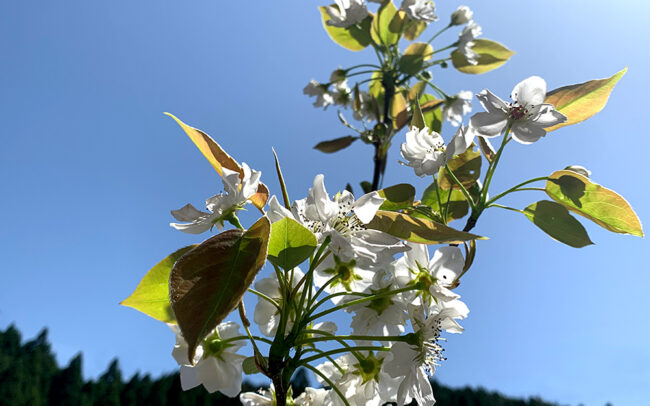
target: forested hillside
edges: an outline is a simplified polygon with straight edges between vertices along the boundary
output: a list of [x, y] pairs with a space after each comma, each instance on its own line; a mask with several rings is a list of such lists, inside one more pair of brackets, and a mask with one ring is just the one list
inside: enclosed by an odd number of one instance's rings
[[[24, 343], [20, 333], [13, 325], [4, 331], [0, 331], [0, 406], [45, 406], [49, 405], [82, 406], [129, 406], [140, 405], [171, 406], [182, 405], [203, 406], [240, 405], [239, 400], [228, 398], [218, 393], [210, 395], [201, 387], [188, 391], [181, 391], [179, 373], [172, 373], [155, 378], [137, 374], [129, 378], [123, 377], [116, 359], [98, 379], [88, 381], [83, 378], [81, 353], [73, 358], [68, 365], [62, 368], [58, 366], [47, 338], [47, 330], [43, 330], [37, 337]], [[538, 399], [525, 400], [508, 398], [494, 392], [471, 388], [453, 389], [434, 383], [434, 391], [437, 401], [436, 406], [557, 406]], [[305, 373], [301, 370], [294, 379], [294, 394], [300, 394], [309, 381]], [[248, 391], [257, 389], [245, 381], [242, 389]]]

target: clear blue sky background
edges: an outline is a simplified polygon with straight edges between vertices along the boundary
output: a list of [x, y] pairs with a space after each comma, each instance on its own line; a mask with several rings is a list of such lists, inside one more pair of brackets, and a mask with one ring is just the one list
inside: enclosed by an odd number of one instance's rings
[[[324, 155], [310, 148], [319, 141], [349, 134], [338, 122], [334, 108], [324, 112], [313, 108], [300, 91], [310, 78], [326, 80], [333, 68], [374, 60], [371, 50], [354, 54], [332, 43], [320, 25], [317, 2], [115, 1], [3, 1], [0, 16], [0, 112], [2, 124], [0, 156], [2, 291], [0, 295], [0, 328], [15, 323], [28, 339], [46, 325], [61, 364], [82, 350], [86, 375], [96, 377], [116, 355], [128, 376], [137, 371], [159, 374], [176, 368], [170, 354], [174, 339], [167, 327], [130, 309], [118, 306], [152, 265], [177, 248], [200, 240], [169, 228], [169, 211], [190, 202], [196, 205], [222, 188], [219, 178], [179, 128], [163, 111], [170, 111], [215, 137], [232, 155], [263, 171], [264, 181], [277, 191], [270, 147], [278, 151], [293, 199], [305, 196], [315, 174], [324, 173], [330, 191], [371, 178], [370, 147], [359, 143], [337, 155]], [[480, 385], [516, 396], [540, 395], [546, 399], [571, 404], [649, 405], [650, 399], [650, 281], [647, 240], [612, 234], [585, 222], [595, 245], [577, 251], [551, 240], [519, 214], [493, 210], [483, 216], [476, 230], [492, 239], [480, 243], [477, 261], [459, 289], [471, 310], [464, 334], [448, 340], [446, 361], [436, 376], [447, 385]], [[503, 68], [482, 76], [466, 76], [451, 69], [434, 71], [436, 82], [449, 92], [489, 88], [506, 99], [515, 83], [532, 74], [544, 76], [550, 88], [608, 76], [629, 65], [629, 71], [617, 87], [604, 111], [585, 123], [555, 132], [531, 146], [510, 145], [493, 184], [495, 191], [576, 163], [592, 169], [594, 180], [619, 192], [633, 204], [642, 220], [650, 221], [647, 176], [648, 52], [650, 2], [642, 1], [596, 2], [584, 0], [534, 2], [495, 0], [468, 2], [487, 38], [498, 40], [518, 53]], [[398, 163], [397, 145], [393, 147], [385, 185], [411, 180], [422, 190], [427, 185]], [[528, 192], [508, 202], [520, 208], [545, 196]], [[442, 21], [461, 3], [440, 1], [439, 8]], [[440, 47], [452, 41], [455, 33], [436, 42]]]

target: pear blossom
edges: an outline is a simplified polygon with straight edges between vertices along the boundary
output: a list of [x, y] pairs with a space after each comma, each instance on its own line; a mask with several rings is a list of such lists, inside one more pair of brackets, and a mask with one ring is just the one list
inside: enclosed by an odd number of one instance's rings
[[206, 207], [209, 212], [203, 212], [197, 209], [193, 205], [188, 204], [180, 209], [171, 211], [172, 216], [177, 220], [185, 223], [170, 223], [170, 226], [186, 233], [195, 234], [199, 234], [204, 232], [215, 226], [220, 230], [223, 228], [224, 222], [231, 214], [235, 213], [242, 208], [257, 191], [261, 172], [250, 169], [246, 163], [242, 163], [243, 178], [242, 179], [239, 172], [223, 168], [222, 180], [224, 186], [225, 194], [219, 194], [206, 200]]
[[[424, 283], [429, 288], [424, 297], [425, 302], [430, 302], [432, 297], [435, 301], [448, 301], [457, 299], [461, 297], [450, 290], [456, 285], [457, 281], [463, 270], [465, 263], [461, 250], [457, 246], [440, 247], [434, 253], [433, 257], [429, 258], [427, 246], [422, 244], [408, 243], [410, 250], [403, 256], [395, 262], [394, 272], [396, 282], [399, 288], [406, 287], [418, 282]], [[404, 296], [408, 303], [419, 304], [422, 292], [412, 291], [414, 292], [405, 292]]]
[[342, 79], [333, 83], [334, 91], [331, 93], [334, 101], [334, 104], [339, 105], [346, 107], [349, 105], [352, 96], [351, 91], [349, 87], [345, 78]]
[[[388, 354], [384, 352], [373, 353], [369, 352], [360, 360], [348, 353], [336, 359], [336, 367], [332, 362], [328, 361], [316, 367], [322, 373], [330, 379], [343, 394], [351, 406], [378, 406], [395, 400], [399, 379], [391, 376], [383, 370], [383, 364]], [[333, 390], [328, 392], [324, 403], [335, 406], [344, 406], [343, 402], [338, 394]], [[317, 378], [321, 384], [327, 384], [318, 374]], [[359, 345], [364, 343], [356, 343]]]
[[329, 105], [334, 104], [334, 99], [332, 95], [328, 90], [328, 86], [320, 83], [312, 79], [303, 89], [303, 94], [307, 95], [311, 97], [316, 97], [316, 100], [313, 104], [314, 107], [323, 107], [325, 111]]
[[317, 389], [309, 387], [307, 387], [301, 395], [294, 399], [294, 404], [297, 406], [321, 406], [325, 405], [325, 400], [327, 396], [331, 390], [322, 389], [322, 388]]
[[399, 162], [402, 164], [413, 168], [417, 176], [433, 175], [437, 173], [440, 167], [446, 164], [455, 155], [463, 153], [471, 144], [475, 135], [472, 129], [461, 125], [448, 146], [445, 146], [444, 141], [440, 135], [436, 131], [431, 131], [426, 127], [420, 130], [413, 126], [406, 136], [406, 142], [401, 144], [401, 155], [407, 162]]
[[235, 397], [241, 391], [242, 377], [242, 364], [245, 356], [236, 352], [246, 344], [244, 340], [228, 341], [228, 339], [240, 336], [239, 325], [234, 322], [226, 322], [220, 324], [197, 346], [192, 364], [188, 359], [188, 346], [177, 325], [170, 325], [176, 336], [176, 344], [172, 352], [173, 357], [180, 366], [180, 372], [181, 386], [183, 390], [188, 390], [202, 384], [209, 393], [219, 391], [230, 397]]
[[359, 110], [354, 110], [353, 115], [354, 119], [360, 121], [375, 121], [377, 118], [376, 112], [372, 105], [372, 99], [367, 91], [359, 90], [358, 95], [360, 102], [360, 106]]
[[[269, 337], [274, 337], [280, 322], [280, 312], [275, 305], [264, 298], [258, 296], [258, 301], [255, 307], [254, 314], [254, 320], [259, 326], [261, 333]], [[281, 300], [282, 296], [276, 274], [274, 273], [268, 277], [257, 281], [254, 286], [257, 291], [276, 301], [282, 308], [284, 305]], [[293, 275], [292, 284], [293, 288], [297, 285], [304, 275], [302, 271], [298, 268], [294, 268], [291, 274]], [[287, 322], [286, 331], [286, 335], [290, 332], [295, 320], [295, 311], [291, 309]]]
[[474, 45], [473, 40], [482, 34], [482, 28], [478, 25], [471, 19], [459, 35], [459, 39], [457, 43], [457, 49], [467, 60], [470, 64], [475, 65], [479, 62], [477, 59], [479, 55], [471, 49]]
[[[344, 310], [355, 313], [352, 318], [351, 327], [354, 335], [373, 335], [377, 336], [384, 335], [398, 335], [404, 332], [408, 318], [407, 314], [406, 303], [401, 294], [380, 297], [369, 302], [363, 303], [348, 307]], [[368, 293], [379, 294], [390, 291], [395, 289], [396, 281], [393, 273], [385, 269], [382, 269], [374, 273], [373, 282]]]
[[477, 133], [485, 137], [494, 137], [499, 135], [510, 125], [512, 138], [523, 144], [531, 144], [547, 134], [545, 128], [567, 121], [567, 116], [555, 110], [552, 104], [544, 103], [546, 95], [546, 83], [541, 77], [533, 76], [518, 83], [511, 92], [512, 103], [507, 103], [486, 89], [479, 93], [477, 97], [486, 111], [474, 115], [470, 120], [470, 126], [474, 128]]
[[428, 23], [432, 22], [437, 21], [438, 17], [435, 13], [435, 3], [430, 0], [404, 0], [401, 7], [411, 19], [421, 21]]
[[327, 22], [327, 24], [337, 27], [346, 28], [355, 24], [359, 23], [367, 17], [368, 17], [368, 12], [364, 0], [334, 0], [336, 6], [326, 6], [325, 9], [330, 18]]
[[473, 13], [468, 6], [460, 6], [457, 10], [452, 13], [451, 18], [451, 25], [462, 25], [467, 23], [473, 19]]
[[446, 100], [442, 108], [443, 118], [451, 123], [451, 126], [458, 127], [462, 121], [464, 116], [471, 112], [472, 107], [471, 102], [473, 97], [473, 93], [469, 91], [462, 91]]

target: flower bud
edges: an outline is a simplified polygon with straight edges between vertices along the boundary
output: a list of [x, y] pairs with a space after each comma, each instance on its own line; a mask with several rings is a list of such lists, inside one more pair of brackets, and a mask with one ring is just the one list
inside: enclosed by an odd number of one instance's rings
[[473, 12], [466, 6], [460, 6], [457, 10], [452, 13], [451, 18], [451, 25], [461, 25], [465, 24], [471, 20], [473, 16]]
[[572, 171], [588, 178], [590, 178], [591, 174], [591, 171], [582, 166], [576, 165], [570, 165], [565, 168], [565, 170], [567, 170]]
[[423, 71], [422, 70], [421, 75], [425, 80], [431, 80], [433, 77], [432, 73], [429, 71]]
[[331, 75], [330, 78], [330, 82], [332, 83], [336, 83], [344, 81], [346, 79], [346, 75], [347, 71], [341, 68], [337, 68], [339, 69], [334, 70]]

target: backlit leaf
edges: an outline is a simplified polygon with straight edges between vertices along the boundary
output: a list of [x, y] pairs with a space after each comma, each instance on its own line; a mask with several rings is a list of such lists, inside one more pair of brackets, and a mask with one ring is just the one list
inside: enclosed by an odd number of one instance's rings
[[546, 131], [553, 131], [559, 128], [581, 122], [589, 118], [602, 110], [606, 104], [611, 93], [614, 87], [623, 75], [627, 72], [627, 67], [609, 78], [597, 80], [593, 80], [583, 83], [566, 86], [553, 90], [547, 93], [545, 102], [554, 105], [557, 110], [567, 116], [568, 121], [559, 124], [552, 127], [546, 128]]
[[[173, 115], [169, 113], [164, 113], [176, 121], [194, 143], [221, 177], [223, 174], [223, 168], [239, 172], [242, 179], [244, 175], [243, 168], [230, 155], [225, 152], [217, 142], [204, 132], [196, 128], [189, 126]], [[260, 182], [258, 186], [257, 193], [250, 198], [251, 202], [260, 210], [264, 207], [269, 197], [269, 191], [266, 185]]]
[[[449, 168], [451, 169], [458, 180], [462, 183], [465, 188], [468, 188], [474, 184], [479, 179], [482, 160], [481, 157], [481, 152], [470, 147], [463, 153], [452, 158], [448, 163]], [[456, 189], [461, 189], [454, 182], [452, 178], [448, 174], [447, 169], [443, 166], [439, 169], [438, 176], [438, 183], [440, 188], [445, 189], [450, 189], [452, 186]]]
[[430, 59], [433, 55], [433, 48], [430, 44], [421, 42], [413, 43], [408, 46], [399, 60], [398, 67], [401, 72], [412, 75], [419, 73], [422, 69], [425, 61]]
[[554, 239], [575, 248], [581, 248], [585, 246], [593, 244], [588, 235], [585, 229], [580, 222], [570, 215], [568, 210], [563, 205], [550, 201], [544, 200], [532, 204], [525, 208], [523, 212], [529, 220]]
[[418, 38], [421, 33], [426, 29], [427, 23], [423, 21], [410, 20], [407, 24], [404, 32], [404, 36], [408, 41], [412, 41]]
[[378, 191], [379, 196], [386, 199], [379, 209], [381, 210], [392, 211], [396, 211], [407, 208], [412, 206], [415, 196], [415, 189], [412, 185], [403, 183], [395, 185], [379, 190]]
[[319, 10], [321, 14], [322, 22], [324, 28], [332, 40], [339, 45], [351, 51], [360, 51], [369, 45], [371, 41], [370, 32], [370, 27], [372, 19], [370, 15], [360, 23], [361, 29], [356, 24], [346, 28], [336, 27], [326, 23], [331, 19], [324, 6], [320, 6]]
[[584, 176], [569, 170], [560, 170], [550, 175], [545, 187], [546, 192], [552, 199], [568, 208], [568, 209], [593, 221], [597, 224], [613, 232], [643, 236], [643, 232], [641, 222], [628, 202], [621, 196], [611, 190], [592, 182]]
[[226, 231], [208, 239], [181, 257], [175, 264], [171, 272], [169, 286], [171, 305], [182, 334], [188, 344], [188, 359], [192, 360], [197, 346], [229, 313], [237, 307], [244, 294], [265, 262], [271, 225], [267, 217], [262, 217], [246, 231], [235, 229]]
[[147, 272], [131, 295], [120, 303], [121, 305], [133, 308], [157, 320], [167, 323], [175, 323], [175, 319], [171, 307], [169, 297], [169, 278], [171, 270], [175, 262], [184, 254], [194, 248], [196, 244], [179, 249], [165, 258]]
[[475, 39], [472, 50], [479, 55], [476, 59], [478, 63], [475, 65], [471, 64], [463, 54], [457, 50], [451, 52], [452, 62], [455, 68], [461, 72], [469, 74], [481, 74], [495, 69], [499, 67], [509, 60], [514, 53], [513, 52], [497, 42], [486, 39]]
[[296, 221], [288, 217], [271, 224], [271, 230], [268, 249], [268, 260], [275, 265], [285, 270], [290, 270], [299, 265], [310, 257], [317, 245], [317, 240], [314, 234]]
[[403, 25], [406, 21], [406, 16], [404, 12], [398, 11], [392, 1], [390, 0], [383, 3], [373, 18], [370, 30], [372, 40], [378, 45], [388, 46], [396, 44], [399, 40], [401, 33], [403, 29]]
[[368, 228], [382, 231], [399, 238], [407, 241], [424, 244], [460, 243], [464, 241], [487, 238], [454, 229], [445, 225], [426, 219], [413, 217], [405, 214], [379, 210], [372, 221], [367, 226]]

